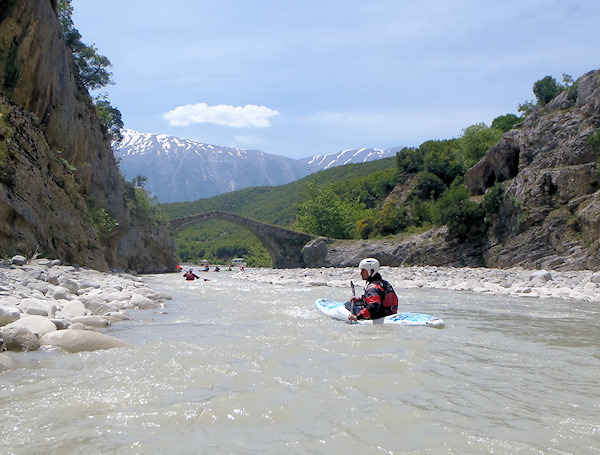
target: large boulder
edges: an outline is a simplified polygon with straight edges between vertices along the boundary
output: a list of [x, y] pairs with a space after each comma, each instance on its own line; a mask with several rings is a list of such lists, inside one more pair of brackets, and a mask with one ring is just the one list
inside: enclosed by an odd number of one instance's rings
[[91, 351], [130, 346], [128, 343], [108, 335], [97, 332], [84, 330], [63, 330], [49, 333], [41, 337], [40, 341], [42, 346], [50, 346], [58, 348], [71, 353], [83, 351]]
[[0, 328], [0, 338], [2, 338], [4, 342], [2, 346], [8, 350], [23, 351], [32, 351], [37, 350], [40, 346], [39, 337], [26, 328], [14, 325], [10, 325], [2, 328]]

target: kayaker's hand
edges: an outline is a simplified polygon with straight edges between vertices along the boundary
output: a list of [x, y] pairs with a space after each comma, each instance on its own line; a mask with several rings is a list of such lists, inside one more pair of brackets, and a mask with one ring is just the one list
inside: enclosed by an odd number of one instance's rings
[[353, 314], [349, 314], [348, 319], [351, 321], [356, 321], [358, 320], [357, 316]]
[[362, 301], [362, 298], [356, 297], [351, 297], [350, 301], [353, 303], [357, 303]]

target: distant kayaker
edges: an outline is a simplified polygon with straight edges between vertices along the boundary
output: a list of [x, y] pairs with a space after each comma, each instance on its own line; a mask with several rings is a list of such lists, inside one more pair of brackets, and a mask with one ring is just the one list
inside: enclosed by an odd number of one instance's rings
[[193, 273], [193, 269], [189, 269], [189, 271], [184, 273], [183, 275], [186, 279], [186, 280], [190, 281], [200, 278], [195, 274]]
[[352, 313], [348, 317], [349, 320], [354, 321], [361, 319], [376, 319], [393, 314], [397, 313], [398, 303], [398, 298], [391, 284], [382, 278], [379, 272], [380, 268], [380, 264], [378, 260], [374, 258], [365, 258], [359, 264], [359, 268], [362, 279], [366, 281], [366, 285], [364, 289], [364, 294], [360, 297], [352, 297], [350, 301], [345, 304], [347, 309]]

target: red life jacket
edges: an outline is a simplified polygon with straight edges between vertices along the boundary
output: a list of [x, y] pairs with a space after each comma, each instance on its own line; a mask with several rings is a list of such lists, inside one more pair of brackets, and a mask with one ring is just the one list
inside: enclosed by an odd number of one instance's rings
[[398, 297], [390, 283], [384, 280], [377, 282], [372, 282], [383, 294], [383, 299], [381, 300], [383, 308], [384, 315], [386, 316], [397, 313], [398, 305]]

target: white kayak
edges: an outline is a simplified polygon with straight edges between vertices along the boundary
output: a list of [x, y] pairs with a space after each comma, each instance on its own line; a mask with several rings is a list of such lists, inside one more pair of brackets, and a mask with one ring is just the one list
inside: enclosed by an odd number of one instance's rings
[[[443, 320], [436, 317], [424, 314], [409, 312], [397, 313], [386, 317], [373, 320], [360, 320], [353, 323], [366, 324], [392, 324], [416, 326], [427, 326], [435, 328], [443, 328], [445, 324]], [[334, 319], [349, 322], [348, 317], [351, 313], [345, 306], [346, 303], [322, 298], [315, 301], [315, 305], [321, 312]]]

